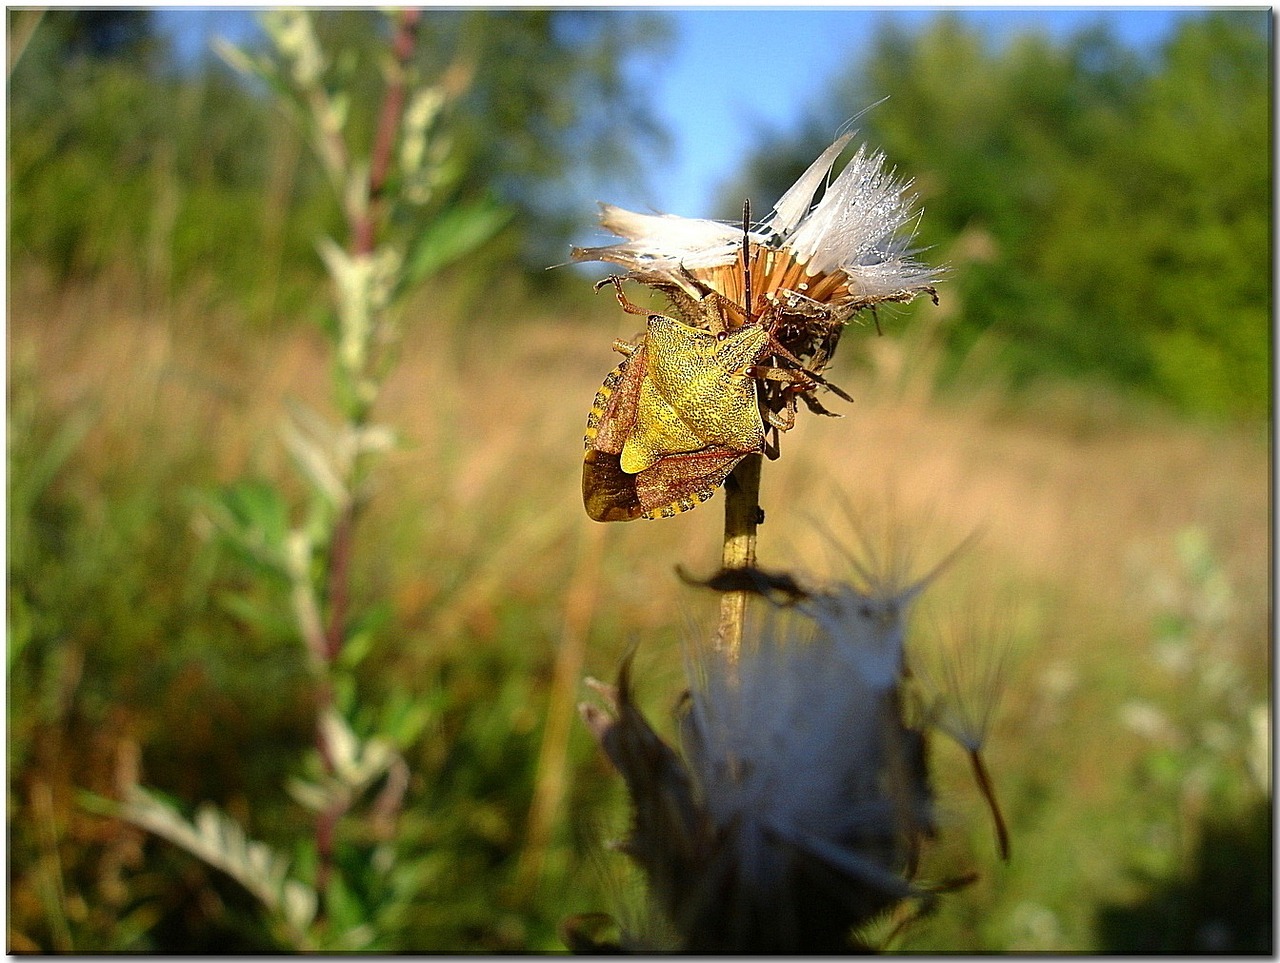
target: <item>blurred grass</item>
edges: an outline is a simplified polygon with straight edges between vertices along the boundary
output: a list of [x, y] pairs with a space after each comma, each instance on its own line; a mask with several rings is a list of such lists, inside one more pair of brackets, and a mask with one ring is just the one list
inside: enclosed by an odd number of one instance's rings
[[[1257, 830], [1249, 712], [1269, 699], [1269, 456], [1265, 424], [1197, 425], [1078, 386], [1007, 402], [965, 382], [935, 396], [929, 312], [904, 342], [850, 330], [834, 378], [859, 400], [838, 419], [804, 418], [764, 473], [761, 564], [820, 567], [849, 525], [844, 511], [894, 511], [926, 564], [978, 527], [983, 539], [935, 591], [938, 607], [961, 604], [974, 584], [1017, 602], [1018, 665], [990, 746], [990, 761], [1012, 828], [1013, 862], [999, 866], [960, 753], [937, 748], [946, 817], [958, 819], [926, 869], [939, 878], [975, 865], [983, 877], [908, 934], [907, 949], [1063, 950], [1178, 949], [1270, 950], [1270, 928], [1247, 901], [1203, 907], [1194, 899], [1225, 850], [1269, 881], [1270, 832]], [[157, 842], [76, 804], [80, 789], [109, 794], [136, 774], [187, 804], [212, 799], [269, 842], [305, 814], [279, 791], [278, 758], [309, 740], [310, 697], [301, 647], [247, 632], [222, 598], [253, 583], [203, 539], [195, 493], [246, 476], [291, 485], [277, 431], [287, 397], [322, 405], [321, 346], [308, 329], [247, 333], [241, 317], [178, 301], [159, 310], [127, 276], [59, 288], [33, 270], [10, 275], [9, 492], [10, 950], [261, 950], [265, 940], [236, 887]], [[414, 773], [403, 830], [426, 854], [417, 908], [400, 935], [406, 950], [560, 949], [554, 927], [570, 913], [609, 909], [602, 844], [620, 825], [619, 787], [574, 714], [582, 673], [610, 679], [626, 647], [640, 639], [639, 696], [654, 717], [666, 718], [681, 688], [678, 636], [704, 600], [675, 580], [674, 564], [705, 574], [716, 565], [721, 499], [674, 521], [598, 527], [584, 517], [578, 487], [582, 428], [592, 395], [615, 360], [607, 345], [635, 328], [604, 296], [577, 317], [553, 316], [517, 296], [472, 307], [443, 286], [411, 302], [401, 362], [386, 389], [380, 419], [404, 431], [359, 533], [356, 593], [389, 609], [360, 685], [431, 705], [434, 724], [407, 759]], [[1186, 924], [1180, 945], [1168, 947], [1170, 915]], [[1232, 670], [1215, 683], [1202, 668], [1226, 663]], [[542, 747], [549, 719], [566, 732]]]

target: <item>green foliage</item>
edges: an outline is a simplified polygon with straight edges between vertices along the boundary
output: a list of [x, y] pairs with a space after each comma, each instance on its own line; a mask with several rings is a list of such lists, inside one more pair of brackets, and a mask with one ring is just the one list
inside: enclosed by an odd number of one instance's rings
[[944, 332], [953, 370], [980, 344], [1014, 386], [1045, 376], [1107, 380], [1157, 396], [1187, 411], [1223, 416], [1256, 416], [1265, 409], [1269, 392], [1270, 204], [1269, 40], [1263, 13], [1224, 12], [1186, 19], [1169, 42], [1150, 59], [1138, 58], [1101, 28], [1060, 43], [1029, 34], [996, 48], [956, 16], [943, 16], [915, 34], [888, 26], [873, 39], [867, 58], [807, 120], [799, 137], [767, 142], [725, 203], [726, 211], [747, 192], [773, 196], [840, 124], [882, 98], [890, 98], [857, 120], [862, 135], [914, 178], [927, 212], [918, 240], [953, 268], [944, 295], [952, 312]]
[[48, 35], [55, 38], [63, 57], [69, 60], [90, 58], [139, 57], [145, 58], [162, 55], [162, 47], [153, 31], [154, 11], [143, 9], [102, 8], [98, 9], [55, 9], [41, 12], [40, 18]]
[[[146, 385], [136, 352], [104, 349], [138, 333], [118, 316], [119, 287], [105, 283], [93, 308], [58, 317], [53, 296], [13, 302], [8, 401], [9, 947], [18, 952], [260, 952], [300, 943], [241, 883], [268, 880], [265, 903], [318, 881], [314, 804], [351, 790], [370, 805], [342, 824], [317, 947], [498, 952], [561, 949], [555, 927], [566, 915], [606, 905], [592, 854], [621, 828], [606, 817], [613, 784], [585, 733], [576, 728], [565, 758], [567, 798], [534, 883], [519, 874], [566, 605], [567, 570], [580, 510], [557, 451], [575, 449], [578, 424], [555, 446], [567, 371], [588, 399], [599, 374], [578, 378], [577, 336], [524, 327], [511, 338], [430, 328], [409, 401], [393, 399], [435, 443], [419, 461], [397, 449], [388, 460], [400, 483], [379, 488], [358, 537], [351, 617], [330, 677], [349, 783], [329, 779], [316, 755], [317, 679], [300, 644], [292, 588], [303, 583], [326, 605], [333, 507], [315, 451], [336, 451], [304, 416], [288, 445], [304, 480], [287, 484], [243, 424], [263, 396], [237, 380], [253, 358], [311, 359], [311, 332], [286, 343], [237, 325], [245, 317], [316, 316], [327, 289], [314, 235], [340, 232], [340, 203], [324, 196], [325, 170], [305, 158], [304, 133], [218, 67], [194, 82], [124, 60], [58, 52], [50, 12], [16, 70], [9, 95], [13, 277], [40, 263], [68, 282], [123, 269], [156, 301], [180, 303], [137, 324], [167, 346], [161, 387]], [[1257, 801], [1266, 780], [1266, 606], [1224, 575], [1224, 548], [1257, 569], [1248, 519], [1224, 482], [1220, 503], [1234, 537], [1213, 544], [1189, 531], [1155, 623], [1125, 630], [1122, 614], [1088, 599], [1105, 631], [1058, 607], [1063, 584], [1094, 560], [1065, 557], [1052, 584], [1027, 590], [1062, 626], [1042, 647], [1040, 673], [1010, 693], [1020, 713], [995, 776], [1013, 824], [1014, 858], [925, 922], [911, 948], [1266, 949], [1263, 923], [1270, 921], [1269, 808]], [[1174, 46], [1183, 87], [1154, 87], [1155, 70], [1096, 37], [1077, 52], [1095, 110], [1089, 123], [1029, 123], [1005, 157], [1067, 137], [1080, 159], [1104, 132], [1131, 132], [1144, 104], [1143, 148], [1199, 186], [1211, 161], [1237, 194], [1178, 195], [1172, 186], [1131, 177], [1123, 191], [1037, 202], [1044, 218], [1107, 230], [1117, 250], [1083, 261], [1061, 237], [1051, 260], [1020, 212], [1043, 192], [1089, 178], [1089, 163], [1058, 161], [1045, 181], [1018, 167], [1018, 199], [1001, 200], [1007, 173], [971, 144], [962, 172], [990, 210], [949, 202], [937, 166], [919, 165], [931, 212], [942, 210], [973, 251], [995, 250], [1002, 261], [964, 262], [950, 289], [983, 291], [984, 313], [962, 308], [950, 330], [958, 350], [1007, 330], [1028, 302], [1040, 306], [1026, 333], [1053, 319], [1057, 354], [1095, 364], [1071, 305], [1015, 265], [1011, 236], [1033, 246], [1037, 267], [1088, 289], [1103, 307], [1123, 296], [1164, 317], [1208, 282], [1196, 259], [1216, 255], [1214, 285], [1234, 276], [1238, 302], [1210, 289], [1201, 322], [1235, 302], [1239, 358], [1258, 348], [1245, 322], [1268, 295], [1234, 228], [1201, 232], [1202, 214], [1256, 225], [1255, 166], [1234, 139], [1253, 127], [1251, 71], [1258, 44], [1228, 18], [1189, 28]], [[465, 186], [478, 167], [454, 175], [455, 198], [423, 217], [433, 229], [398, 234], [410, 278], [429, 278], [502, 223], [506, 207]], [[1171, 331], [1111, 343], [1125, 379], [1150, 378], [1163, 365], [1226, 400], [1256, 372], [1248, 365], [1209, 385], [1229, 331], [1220, 322], [1180, 344]], [[590, 669], [605, 674], [651, 608], [668, 624], [681, 599], [639, 582], [634, 558], [589, 569], [604, 595], [631, 601], [590, 617]], [[212, 866], [103, 812], [139, 776], [154, 787], [170, 834], [213, 852]], [[1153, 279], [1132, 290], [1117, 264], [1159, 246], [1186, 269], [1166, 299]], [[198, 400], [172, 404], [188, 364], [236, 401], [223, 432]], [[354, 366], [332, 406], [345, 419], [369, 410], [362, 386], [387, 372]], [[1183, 152], [1170, 104], [1184, 107], [1215, 156]], [[202, 299], [243, 304], [215, 349]], [[1137, 202], [1182, 205], [1191, 229], [1170, 237], [1154, 207], [1145, 222]], [[905, 117], [892, 151], [928, 151], [932, 134]], [[398, 789], [397, 756], [410, 773], [393, 832], [376, 815]], [[1070, 78], [1081, 71], [1044, 44], [1030, 61]], [[662, 713], [679, 683], [646, 673], [648, 695]], [[1235, 75], [1240, 116], [1224, 112], [1212, 92]], [[511, 41], [510, 57], [554, 59], [556, 47]], [[211, 486], [245, 455], [252, 448], [250, 479]], [[1167, 438], [1133, 429], [1141, 444], [1181, 446], [1187, 438], [1169, 425]], [[64, 348], [98, 342], [73, 379]], [[574, 16], [511, 13], [554, 32]], [[313, 548], [291, 569], [290, 536], [300, 531]], [[1152, 509], [1181, 517], [1205, 508], [1191, 499]], [[509, 252], [530, 222], [517, 218], [500, 241]], [[1053, 100], [1026, 70], [1029, 104]], [[980, 817], [973, 851], [990, 852], [989, 829]], [[995, 225], [984, 235], [962, 231], [979, 214]], [[322, 315], [336, 339], [344, 322], [336, 309]], [[1116, 284], [1084, 278], [1083, 262]], [[554, 102], [531, 86], [528, 105]]]
[[[1270, 742], [1271, 708], [1267, 686], [1251, 669], [1248, 628], [1237, 589], [1202, 529], [1192, 526], [1177, 533], [1177, 571], [1152, 574], [1150, 590], [1160, 603], [1153, 627], [1150, 663], [1157, 678], [1177, 681], [1179, 696], [1171, 705], [1135, 700], [1122, 707], [1125, 722], [1151, 744], [1133, 777], [1145, 802], [1132, 813], [1142, 841], [1130, 853], [1130, 873], [1143, 884], [1143, 897], [1099, 907], [1097, 924], [1107, 948], [1121, 952], [1201, 952], [1270, 953], [1273, 948], [1271, 890], [1272, 830], [1267, 818], [1272, 779]], [[1156, 801], [1176, 799], [1174, 808]]]
[[147, 278], [154, 298], [164, 300], [186, 289], [212, 286], [214, 303], [230, 300], [268, 317], [277, 311], [293, 312], [313, 303], [318, 279], [310, 231], [332, 219], [332, 208], [317, 203], [316, 172], [299, 161], [296, 133], [274, 121], [268, 109], [219, 68], [189, 80], [151, 75], [127, 60], [77, 60], [51, 66], [42, 62], [40, 51], [29, 50], [14, 72], [10, 119], [11, 252], [18, 260], [42, 262], [60, 280], [95, 276], [124, 267]]
[[[313, 245], [317, 234], [334, 234], [342, 212], [320, 186], [326, 174], [304, 149], [299, 125], [281, 117], [278, 106], [214, 59], [181, 71], [150, 32], [149, 17], [131, 19], [119, 10], [116, 21], [90, 29], [81, 14], [52, 12], [41, 19], [10, 79], [10, 251], [18, 261], [43, 263], [62, 281], [123, 270], [143, 273], [155, 303], [198, 296], [211, 305], [230, 302], [261, 323], [312, 313], [324, 305], [325, 276]], [[406, 233], [433, 225], [437, 235], [423, 235], [416, 262], [419, 278], [447, 261], [459, 224], [505, 224], [509, 240], [495, 252], [523, 251], [525, 272], [542, 284], [555, 282], [543, 268], [563, 255], [570, 235], [590, 213], [570, 214], [562, 202], [566, 190], [603, 170], [625, 171], [638, 152], [661, 140], [649, 108], [624, 77], [626, 57], [662, 42], [661, 21], [649, 14], [596, 11], [431, 11], [425, 14], [416, 68], [427, 81], [438, 82], [461, 96], [452, 121], [449, 166], [438, 175], [473, 212], [441, 219], [439, 206], [400, 225]], [[324, 82], [344, 92], [349, 135], [368, 154], [375, 121], [377, 73], [364, 80], [355, 67], [386, 42], [385, 27], [373, 11], [328, 11], [317, 14], [319, 37], [340, 37], [348, 53], [333, 64]], [[475, 270], [498, 270], [489, 256], [481, 256]]]

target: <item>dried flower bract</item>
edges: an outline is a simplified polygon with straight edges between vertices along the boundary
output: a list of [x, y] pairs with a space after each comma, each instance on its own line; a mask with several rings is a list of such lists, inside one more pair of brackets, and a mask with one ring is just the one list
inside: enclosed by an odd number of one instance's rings
[[[778, 343], [812, 372], [821, 372], [834, 352], [843, 325], [860, 310], [886, 302], [907, 302], [924, 292], [935, 298], [936, 271], [913, 259], [909, 226], [916, 217], [907, 185], [884, 170], [884, 156], [861, 147], [815, 203], [814, 199], [853, 134], [837, 138], [782, 197], [766, 219], [747, 228], [719, 221], [637, 213], [607, 204], [601, 206], [600, 225], [625, 240], [612, 245], [572, 249], [574, 261], [602, 260], [627, 268], [626, 277], [664, 292], [683, 322], [717, 333], [758, 321], [775, 333]], [[772, 385], [771, 396], [785, 392], [785, 385]]]

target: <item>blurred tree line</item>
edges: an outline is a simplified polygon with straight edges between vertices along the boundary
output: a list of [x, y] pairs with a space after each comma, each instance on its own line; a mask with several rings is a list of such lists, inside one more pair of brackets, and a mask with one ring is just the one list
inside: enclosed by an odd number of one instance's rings
[[[1265, 412], [1269, 398], [1270, 240], [1270, 26], [1266, 12], [1223, 11], [1185, 19], [1162, 48], [1141, 56], [1099, 28], [1059, 42], [1031, 34], [997, 46], [957, 16], [944, 14], [917, 32], [886, 24], [834, 90], [820, 92], [794, 133], [765, 134], [719, 213], [732, 218], [743, 197], [775, 198], [848, 119], [888, 96], [856, 121], [863, 137], [914, 180], [927, 210], [918, 240], [930, 260], [947, 262], [944, 376], [979, 357], [1015, 387], [1047, 374], [1124, 385], [1196, 413], [1251, 417]], [[181, 67], [156, 33], [150, 11], [55, 11], [45, 14], [10, 77], [10, 249], [13, 263], [40, 262], [60, 281], [125, 267], [155, 290], [233, 300], [259, 322], [317, 308], [323, 278], [313, 245], [317, 231], [336, 232], [336, 214], [294, 128], [217, 60]], [[420, 66], [433, 75], [451, 70], [466, 81], [454, 127], [461, 142], [449, 203], [489, 204], [514, 214], [498, 242], [469, 264], [473, 278], [521, 275], [533, 285], [563, 285], [572, 275], [542, 269], [563, 260], [571, 237], [586, 228], [583, 182], [644, 177], [644, 148], [664, 142], [660, 124], [627, 74], [628, 57], [661, 52], [668, 30], [658, 14], [559, 9], [434, 11], [423, 19]], [[320, 21], [345, 43], [383, 44], [376, 16], [367, 11], [331, 11]], [[370, 98], [354, 97], [352, 123], [371, 130]]]
[[[153, 10], [54, 10], [41, 16], [15, 66], [10, 48], [10, 243], [14, 262], [43, 263], [59, 282], [123, 267], [142, 276], [155, 292], [207, 288], [212, 300], [231, 299], [258, 321], [290, 317], [322, 303], [323, 274], [314, 246], [317, 233], [338, 234], [338, 214], [294, 124], [286, 123], [261, 89], [254, 89], [215, 56], [184, 65], [156, 29]], [[524, 271], [530, 281], [554, 284], [563, 276], [544, 267], [565, 259], [571, 237], [594, 212], [581, 209], [581, 184], [605, 175], [642, 177], [641, 147], [662, 146], [665, 138], [652, 113], [623, 75], [629, 59], [660, 50], [667, 35], [662, 17], [646, 13], [560, 9], [499, 10], [433, 10], [420, 21], [416, 66], [431, 80], [445, 77], [456, 94], [449, 126], [456, 147], [444, 204], [486, 203], [512, 214], [508, 228], [472, 273]], [[359, 52], [387, 49], [386, 23], [374, 10], [334, 10], [316, 17], [324, 48], [345, 51], [331, 68], [331, 82], [350, 92], [348, 124], [369, 142], [382, 92], [364, 88], [381, 81], [353, 71]], [[23, 37], [32, 11], [10, 11], [11, 36]], [[439, 219], [439, 209], [423, 211], [424, 222]]]
[[925, 208], [917, 239], [928, 260], [951, 266], [944, 295], [946, 357], [953, 370], [978, 347], [1015, 386], [1045, 374], [1115, 382], [1161, 398], [1189, 412], [1248, 417], [1266, 412], [1269, 398], [1271, 300], [1270, 19], [1266, 11], [1222, 12], [1184, 19], [1166, 44], [1144, 57], [1124, 46], [1106, 29], [1090, 29], [1062, 43], [1027, 34], [999, 47], [955, 15], [941, 16], [916, 33], [886, 24], [874, 38], [865, 57], [809, 111], [799, 133], [769, 135], [725, 195], [722, 215], [730, 218], [746, 196], [775, 198], [850, 118], [888, 96], [855, 121], [862, 136], [914, 182]]

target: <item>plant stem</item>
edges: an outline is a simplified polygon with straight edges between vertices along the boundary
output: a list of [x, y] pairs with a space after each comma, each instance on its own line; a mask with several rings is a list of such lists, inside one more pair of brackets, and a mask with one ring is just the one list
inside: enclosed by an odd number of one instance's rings
[[1008, 862], [1010, 855], [1010, 845], [1007, 827], [995, 795], [994, 785], [980, 752], [972, 748], [968, 753], [979, 788], [991, 811], [999, 855], [1004, 862]]
[[404, 107], [406, 92], [406, 73], [413, 56], [420, 11], [416, 9], [406, 9], [399, 12], [395, 35], [392, 40], [394, 64], [389, 77], [379, 117], [371, 158], [369, 186], [370, 204], [366, 207], [364, 215], [352, 225], [353, 249], [357, 254], [371, 254], [376, 246], [375, 228], [376, 214], [373, 207], [380, 199], [385, 187]]
[[[755, 565], [757, 529], [762, 519], [759, 501], [762, 455], [753, 453], [742, 460], [725, 482], [725, 526], [722, 564], [725, 569], [747, 568]], [[746, 591], [725, 592], [721, 597], [720, 623], [717, 638], [719, 648], [727, 652], [732, 660], [736, 660], [742, 642], [747, 596]]]
[[352, 541], [356, 514], [354, 500], [349, 500], [339, 515], [332, 534], [328, 583], [329, 621], [326, 631], [325, 648], [326, 661], [330, 664], [339, 656], [345, 638], [349, 600], [350, 565], [352, 554]]
[[[413, 55], [420, 10], [401, 10], [392, 42], [394, 65], [385, 91], [372, 151], [367, 201], [357, 215], [349, 211], [350, 248], [357, 255], [369, 256], [376, 252], [383, 205], [379, 204], [390, 169], [406, 98], [406, 74]], [[349, 495], [330, 533], [327, 589], [328, 617], [323, 643], [324, 665], [331, 671], [345, 644], [348, 625], [350, 574], [362, 471], [357, 457], [353, 462], [347, 483]], [[323, 894], [334, 874], [334, 847], [338, 825], [350, 806], [349, 800], [341, 800], [319, 815], [316, 822], [317, 888]], [[325, 772], [332, 775], [335, 770], [332, 748], [327, 742], [324, 719], [333, 706], [333, 684], [327, 679], [317, 694], [317, 746]], [[351, 428], [361, 428], [373, 403], [369, 402], [348, 419]]]

